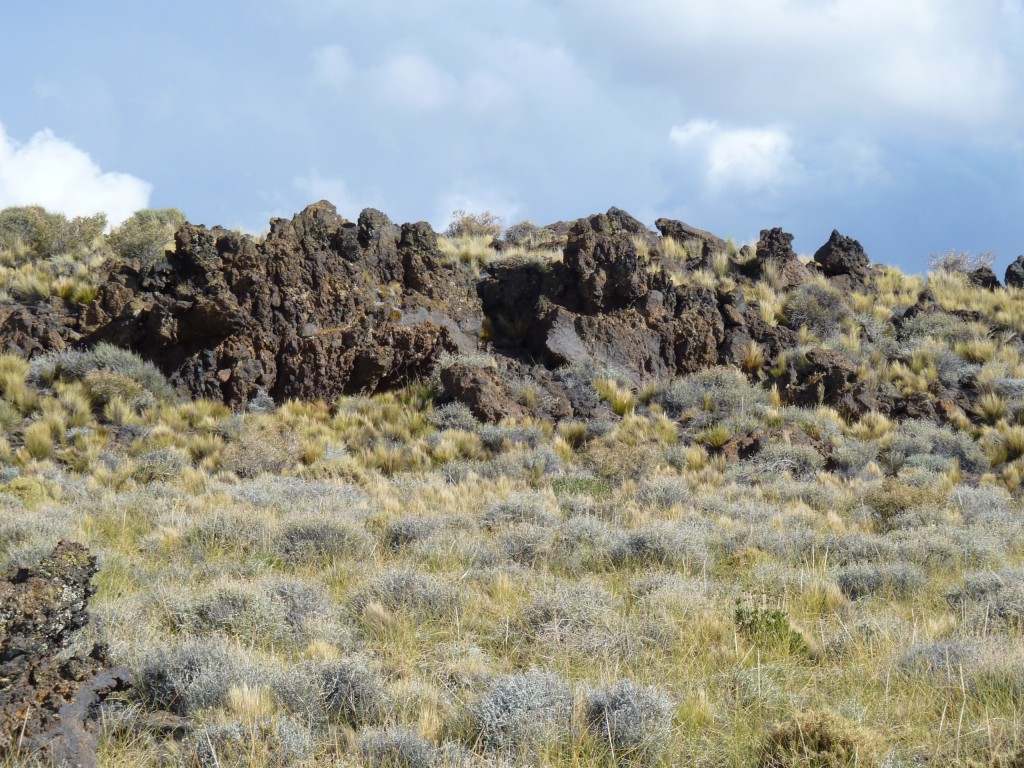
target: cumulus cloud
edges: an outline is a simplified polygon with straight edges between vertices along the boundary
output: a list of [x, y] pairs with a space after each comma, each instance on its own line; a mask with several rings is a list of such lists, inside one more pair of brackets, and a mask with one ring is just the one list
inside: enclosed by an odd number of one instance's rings
[[87, 153], [46, 130], [36, 133], [26, 144], [20, 144], [8, 136], [0, 123], [0, 208], [35, 204], [71, 216], [90, 215], [99, 212], [106, 212], [110, 225], [120, 223], [137, 210], [147, 207], [152, 187], [147, 182], [125, 173], [103, 172]]
[[784, 130], [774, 127], [752, 128], [726, 128], [713, 121], [693, 120], [683, 125], [672, 127], [669, 138], [680, 148], [702, 153], [708, 185], [716, 192], [728, 187], [750, 191], [771, 189], [791, 180], [798, 167], [792, 153], [792, 140]]

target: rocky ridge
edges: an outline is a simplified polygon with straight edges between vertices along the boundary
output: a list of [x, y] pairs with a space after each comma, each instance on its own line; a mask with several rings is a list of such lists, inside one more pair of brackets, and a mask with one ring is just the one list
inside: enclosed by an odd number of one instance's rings
[[[660, 235], [620, 209], [545, 228], [565, 240], [561, 261], [525, 255], [494, 258], [479, 276], [441, 254], [436, 235], [426, 223], [395, 225], [381, 212], [367, 208], [354, 223], [339, 215], [331, 204], [321, 200], [289, 220], [275, 219], [263, 241], [219, 228], [184, 224], [175, 235], [175, 248], [154, 262], [124, 261], [102, 279], [96, 300], [83, 309], [57, 300], [30, 305], [6, 304], [0, 307], [0, 347], [29, 357], [106, 342], [131, 349], [157, 365], [184, 395], [217, 399], [239, 409], [266, 393], [279, 402], [289, 398], [323, 399], [395, 389], [439, 371], [444, 397], [465, 403], [479, 419], [521, 418], [527, 412], [514, 396], [515, 383], [527, 380], [544, 391], [545, 414], [556, 419], [591, 415], [595, 406], [566, 383], [564, 370], [588, 366], [636, 386], [718, 365], [740, 365], [753, 350], [765, 360], [748, 374], [778, 388], [786, 403], [832, 405], [851, 416], [875, 409], [898, 416], [917, 413], [942, 419], [959, 410], [971, 416], [970, 393], [940, 386], [912, 407], [894, 393], [860, 383], [855, 362], [836, 349], [812, 348], [792, 356], [802, 320], [798, 313], [772, 325], [739, 288], [747, 281], [767, 280], [780, 291], [802, 291], [827, 302], [815, 274], [837, 291], [869, 290], [874, 271], [860, 243], [835, 231], [808, 264], [796, 257], [791, 235], [777, 228], [763, 230], [756, 248], [733, 249], [715, 235], [667, 218], [656, 221]], [[714, 269], [716, 262], [734, 278], [734, 289], [712, 288], [692, 277]], [[662, 245], [665, 236], [686, 244], [692, 257], [670, 270]], [[891, 320], [895, 328], [914, 314], [943, 311], [923, 300]], [[496, 364], [485, 368], [458, 361], [482, 351], [491, 355]], [[1016, 261], [1006, 273], [1012, 285], [1024, 271]], [[994, 274], [971, 278], [994, 288]]]

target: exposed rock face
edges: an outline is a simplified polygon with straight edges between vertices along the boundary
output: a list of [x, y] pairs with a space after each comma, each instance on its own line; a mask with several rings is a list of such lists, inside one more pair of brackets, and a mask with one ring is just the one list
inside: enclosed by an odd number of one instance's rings
[[658, 218], [655, 223], [656, 228], [660, 231], [663, 237], [669, 237], [683, 244], [694, 241], [700, 244], [702, 260], [707, 260], [712, 253], [719, 252], [723, 253], [727, 252], [727, 242], [709, 232], [695, 228], [680, 221], [664, 218]]
[[478, 332], [478, 305], [469, 275], [442, 264], [434, 232], [424, 223], [395, 226], [384, 214], [368, 208], [355, 224], [340, 217], [331, 204], [321, 201], [289, 220], [275, 219], [265, 243], [218, 228], [185, 225], [176, 234], [176, 250], [162, 263], [146, 268], [134, 263], [123, 266], [103, 287], [87, 318], [91, 341], [106, 340], [135, 350], [161, 367], [174, 383], [194, 396], [214, 397], [234, 406], [243, 405], [262, 388], [276, 398], [332, 399], [343, 394], [368, 393], [399, 386], [429, 372], [441, 351], [474, 351]]
[[17, 354], [27, 358], [49, 351], [62, 351], [81, 338], [74, 314], [59, 299], [51, 302], [30, 305], [16, 304], [0, 305], [0, 351]]
[[61, 542], [38, 567], [10, 571], [0, 582], [0, 754], [10, 754], [16, 749], [48, 764], [97, 767], [95, 725], [98, 704], [112, 693], [127, 688], [127, 672], [122, 669], [108, 669], [103, 649], [95, 646], [91, 651], [67, 656], [66, 652], [76, 634], [88, 621], [86, 606], [94, 591], [90, 582], [96, 571], [95, 560], [82, 545]]
[[870, 262], [861, 245], [857, 240], [840, 234], [837, 230], [833, 230], [828, 241], [814, 254], [814, 259], [826, 276], [832, 278], [849, 277], [855, 284], [862, 284], [870, 275]]
[[752, 262], [753, 278], [764, 277], [771, 268], [778, 272], [778, 288], [787, 289], [808, 280], [810, 273], [792, 249], [793, 235], [785, 232], [780, 228], [761, 230], [756, 249], [756, 259]]
[[1024, 288], [1024, 255], [1019, 255], [1017, 259], [1008, 266], [1004, 278], [1005, 284], [1009, 287]]
[[609, 213], [578, 220], [570, 230], [562, 264], [541, 265], [535, 262], [497, 264], [477, 287], [497, 343], [507, 349], [518, 347], [548, 367], [597, 362], [637, 381], [697, 370], [717, 362], [719, 345], [724, 337], [724, 325], [713, 293], [704, 289], [679, 289], [662, 269], [640, 257], [633, 238], [644, 231], [641, 224], [614, 208]]

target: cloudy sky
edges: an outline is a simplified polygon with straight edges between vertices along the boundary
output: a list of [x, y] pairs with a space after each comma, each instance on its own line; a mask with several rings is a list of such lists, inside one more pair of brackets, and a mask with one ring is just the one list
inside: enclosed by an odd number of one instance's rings
[[290, 214], [326, 196], [350, 219], [364, 206], [377, 206], [399, 221], [426, 219], [441, 228], [453, 208], [494, 211], [511, 221], [568, 219], [619, 205], [648, 222], [665, 215], [747, 242], [763, 227], [782, 226], [796, 235], [797, 250], [811, 254], [834, 227], [861, 240], [873, 259], [919, 271], [938, 250], [993, 251], [1000, 268], [1024, 251], [1024, 9], [1021, 0], [494, 0], [226, 0], [153, 4], [110, 0], [18, 5], [4, 9], [5, 43], [0, 52], [0, 206], [38, 202], [74, 215], [104, 209], [117, 221], [139, 207], [179, 207], [195, 222], [263, 230], [269, 217]]

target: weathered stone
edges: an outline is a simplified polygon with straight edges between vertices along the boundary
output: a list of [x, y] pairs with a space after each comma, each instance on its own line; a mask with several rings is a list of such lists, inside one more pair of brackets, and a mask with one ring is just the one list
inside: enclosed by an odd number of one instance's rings
[[95, 647], [85, 653], [66, 654], [77, 632], [88, 623], [87, 604], [94, 591], [91, 581], [96, 572], [95, 559], [80, 545], [61, 541], [49, 557], [33, 568], [15, 568], [0, 581], [0, 754], [11, 755], [16, 751], [46, 764], [77, 766], [97, 766], [95, 720], [99, 703], [111, 695], [128, 687], [126, 669], [109, 669], [103, 648]]
[[1020, 255], [1007, 267], [1004, 278], [1005, 286], [1019, 288], [1024, 288], [1024, 255]]
[[527, 415], [525, 409], [512, 399], [502, 380], [495, 371], [473, 366], [458, 364], [443, 368], [440, 373], [441, 384], [447, 397], [467, 406], [475, 417], [485, 422], [496, 422], [507, 417], [521, 419]]
[[1001, 286], [996, 275], [990, 266], [983, 265], [968, 273], [968, 280], [971, 285], [989, 290], [993, 290]]
[[727, 242], [709, 232], [691, 226], [680, 221], [666, 218], [660, 218], [655, 221], [655, 226], [661, 232], [662, 236], [670, 238], [683, 245], [694, 242], [698, 244], [699, 252], [691, 255], [705, 260], [713, 253], [727, 253]]
[[810, 273], [792, 249], [793, 236], [779, 228], [761, 230], [756, 249], [756, 258], [745, 267], [752, 272], [751, 276], [755, 278], [764, 277], [771, 268], [777, 273], [778, 288], [785, 290], [809, 280]]
[[331, 400], [343, 394], [365, 394], [396, 387], [428, 374], [441, 351], [466, 351], [468, 337], [478, 336], [479, 306], [469, 274], [443, 265], [435, 234], [426, 223], [395, 226], [380, 212], [367, 208], [355, 224], [340, 217], [331, 204], [321, 201], [289, 220], [275, 219], [264, 243], [219, 228], [209, 229], [186, 224], [176, 234], [176, 248], [164, 263], [140, 272], [131, 264], [119, 270], [101, 289], [97, 305], [90, 310], [91, 341], [105, 340], [137, 351], [163, 369], [173, 383], [193, 397], [217, 398], [237, 408], [264, 389], [278, 401], [292, 397]]
[[828, 241], [814, 254], [814, 260], [820, 267], [823, 273], [828, 277], [851, 276], [860, 281], [866, 280], [870, 273], [870, 262], [861, 245], [857, 240], [840, 234], [837, 230], [833, 230]]

